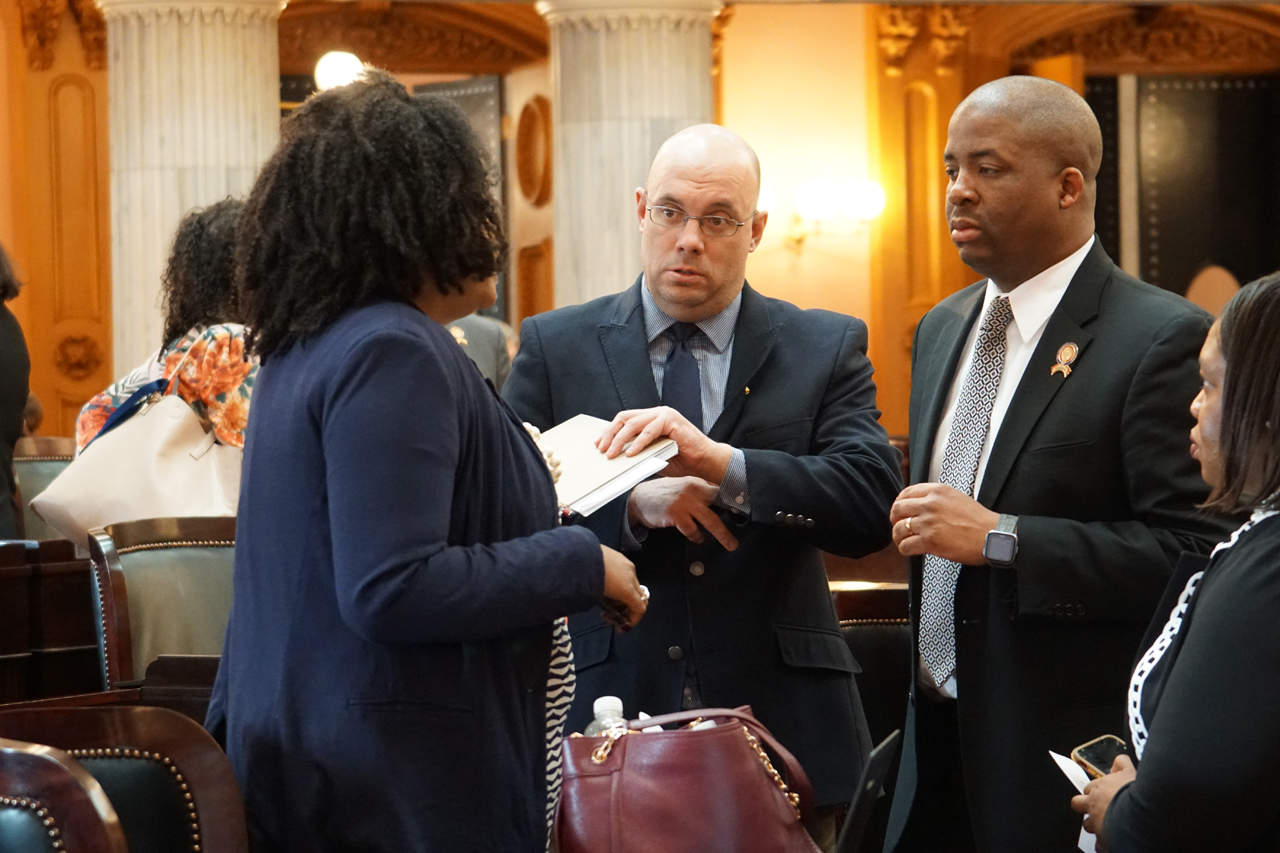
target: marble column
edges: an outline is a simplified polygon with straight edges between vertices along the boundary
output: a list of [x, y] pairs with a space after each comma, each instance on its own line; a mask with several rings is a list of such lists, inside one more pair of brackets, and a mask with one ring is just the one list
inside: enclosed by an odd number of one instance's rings
[[635, 216], [634, 189], [643, 184], [652, 157], [664, 139], [685, 126], [713, 121], [711, 24], [722, 4], [716, 0], [544, 0], [536, 6], [550, 24], [555, 192], [555, 294], [557, 306], [577, 303], [629, 287], [640, 270], [638, 224]]
[[113, 351], [117, 375], [133, 369], [161, 344], [163, 321], [159, 301], [160, 283], [177, 225], [187, 212], [231, 196], [244, 196], [279, 138], [279, 65], [277, 22], [283, 0], [97, 0], [107, 22], [108, 81], [112, 226]]

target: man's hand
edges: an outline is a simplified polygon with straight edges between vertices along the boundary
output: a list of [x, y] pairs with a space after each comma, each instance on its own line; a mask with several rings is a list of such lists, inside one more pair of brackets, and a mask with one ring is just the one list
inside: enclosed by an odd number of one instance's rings
[[699, 525], [712, 535], [729, 551], [736, 550], [738, 543], [711, 506], [718, 493], [718, 487], [696, 477], [651, 479], [638, 485], [631, 493], [628, 500], [628, 519], [631, 524], [652, 528], [675, 527], [690, 540], [701, 544], [706, 537]]
[[965, 565], [981, 565], [986, 563], [983, 551], [987, 533], [996, 527], [1000, 516], [954, 488], [936, 483], [924, 483], [907, 487], [899, 495], [891, 509], [890, 519], [893, 524], [893, 538], [901, 554], [908, 556], [930, 554]]
[[733, 449], [730, 445], [712, 441], [677, 411], [669, 407], [658, 407], [649, 409], [620, 411], [597, 441], [595, 446], [612, 459], [623, 453], [628, 442], [633, 442], [625, 451], [626, 455], [633, 456], [661, 437], [669, 437], [675, 441], [679, 449], [678, 454], [671, 459], [663, 474], [669, 477], [695, 476], [717, 486], [722, 481], [732, 456]]
[[1072, 797], [1071, 804], [1073, 810], [1086, 815], [1083, 828], [1098, 836], [1099, 849], [1105, 849], [1102, 828], [1107, 809], [1118, 791], [1136, 778], [1136, 769], [1127, 755], [1121, 755], [1116, 757], [1109, 773], [1101, 778], [1091, 781], [1083, 793]]

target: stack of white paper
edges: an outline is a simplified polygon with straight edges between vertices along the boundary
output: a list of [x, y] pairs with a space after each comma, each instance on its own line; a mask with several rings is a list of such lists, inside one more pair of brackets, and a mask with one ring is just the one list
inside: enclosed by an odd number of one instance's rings
[[581, 414], [541, 434], [539, 445], [543, 450], [553, 452], [560, 462], [560, 478], [556, 485], [559, 505], [586, 516], [666, 467], [667, 461], [678, 453], [677, 445], [669, 438], [659, 439], [634, 456], [621, 455], [611, 460], [595, 447], [595, 442], [608, 426], [610, 421]]

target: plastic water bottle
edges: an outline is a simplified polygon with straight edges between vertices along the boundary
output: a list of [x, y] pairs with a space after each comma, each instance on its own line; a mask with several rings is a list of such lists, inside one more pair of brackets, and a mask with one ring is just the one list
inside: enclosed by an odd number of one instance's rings
[[615, 696], [605, 695], [597, 698], [593, 704], [594, 719], [586, 728], [583, 734], [588, 737], [599, 736], [609, 729], [620, 726], [624, 727], [628, 724], [623, 714], [623, 704], [621, 699]]

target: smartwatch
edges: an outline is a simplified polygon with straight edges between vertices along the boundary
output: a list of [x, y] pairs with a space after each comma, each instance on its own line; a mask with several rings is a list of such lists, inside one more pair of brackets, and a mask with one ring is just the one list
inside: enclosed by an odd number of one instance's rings
[[1016, 532], [1018, 517], [1013, 515], [1000, 514], [996, 528], [987, 533], [983, 550], [983, 554], [989, 564], [999, 568], [1011, 568], [1015, 561], [1018, 548], [1018, 538]]

